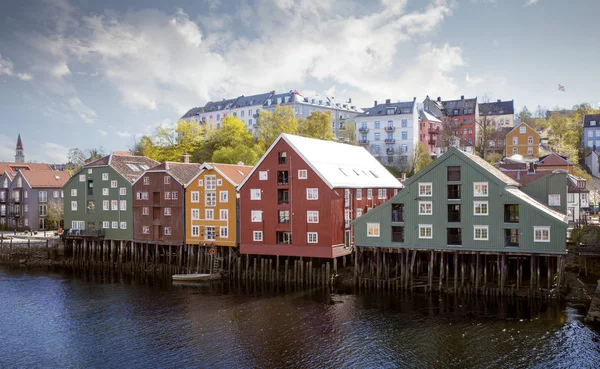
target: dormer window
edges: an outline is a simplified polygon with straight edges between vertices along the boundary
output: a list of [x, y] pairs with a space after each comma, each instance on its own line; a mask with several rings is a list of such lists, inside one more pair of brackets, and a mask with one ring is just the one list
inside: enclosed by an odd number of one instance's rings
[[279, 98], [278, 96], [277, 100], [277, 104], [281, 104], [281, 100], [282, 101], [280, 96]]
[[459, 109], [454, 109], [453, 114], [454, 115], [459, 115]]
[[594, 120], [590, 121], [590, 126], [596, 126], [596, 122], [597, 121]]
[[395, 110], [394, 108], [387, 108], [386, 113], [388, 115], [393, 115]]

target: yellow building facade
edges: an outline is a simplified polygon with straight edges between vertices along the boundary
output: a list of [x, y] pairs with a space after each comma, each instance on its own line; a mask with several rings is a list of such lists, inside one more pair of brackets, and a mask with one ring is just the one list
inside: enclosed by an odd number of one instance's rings
[[238, 231], [239, 223], [237, 211], [238, 207], [238, 196], [236, 188], [251, 170], [252, 166], [222, 164], [218, 163], [203, 163], [199, 174], [186, 185], [186, 243], [191, 244], [223, 246], [228, 247], [234, 247], [238, 245]]
[[513, 155], [518, 154], [526, 158], [537, 158], [539, 154], [540, 135], [535, 130], [524, 123], [521, 123], [510, 131], [506, 136], [505, 142], [506, 144], [506, 156], [509, 157]]

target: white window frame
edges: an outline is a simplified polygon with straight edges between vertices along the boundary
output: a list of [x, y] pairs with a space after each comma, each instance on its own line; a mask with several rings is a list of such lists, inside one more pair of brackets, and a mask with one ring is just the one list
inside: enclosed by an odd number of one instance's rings
[[77, 211], [77, 201], [71, 201], [71, 211]]
[[222, 179], [217, 179], [217, 185], [218, 187], [222, 186]]
[[123, 187], [119, 188], [119, 195], [124, 196], [128, 195], [127, 194], [127, 189]]
[[103, 188], [102, 191], [103, 196], [109, 196], [110, 192], [110, 189], [108, 188]]
[[169, 207], [165, 207], [163, 211], [163, 215], [166, 216], [172, 216], [172, 209]]
[[387, 193], [386, 189], [378, 189], [378, 199], [383, 200], [387, 199]]
[[171, 192], [167, 191], [165, 192], [164, 193], [164, 199], [167, 200], [171, 200]]
[[77, 189], [71, 189], [71, 196], [76, 197], [77, 195]]
[[521, 134], [525, 134], [526, 132], [526, 128], [525, 126], [521, 126], [519, 132]]
[[170, 236], [172, 235], [172, 231], [171, 227], [164, 227], [163, 234], [166, 236]]
[[217, 205], [216, 192], [214, 191], [208, 191], [206, 192], [205, 193], [205, 206], [215, 207]]
[[220, 209], [219, 212], [219, 220], [228, 220], [228, 209]]
[[205, 220], [214, 220], [214, 209], [205, 209]]
[[118, 211], [118, 207], [119, 205], [118, 200], [111, 200], [111, 211]]
[[127, 229], [127, 222], [125, 221], [121, 221], [120, 224], [120, 229], [124, 230]]
[[[433, 239], [433, 225], [431, 224], [419, 224], [418, 232], [418, 238], [421, 239]], [[428, 229], [430, 230], [430, 234], [428, 237], [425, 233], [425, 235], [422, 235], [421, 231]]]
[[200, 220], [200, 213], [199, 209], [195, 208], [196, 209], [191, 209], [191, 220]]
[[[473, 197], [488, 197], [489, 193], [489, 182], [473, 182]], [[483, 187], [482, 186], [485, 186], [485, 193], [482, 192]], [[477, 188], [478, 186], [481, 187], [479, 190]]]
[[362, 200], [362, 189], [358, 188], [360, 189], [356, 189], [356, 200]]
[[219, 229], [219, 237], [222, 238], [229, 238], [228, 235], [228, 227], [226, 226], [220, 226]]
[[120, 200], [119, 206], [119, 210], [122, 211], [126, 211], [127, 207], [127, 203], [126, 200]]
[[380, 223], [367, 223], [367, 237], [372, 238], [379, 238], [380, 236]]
[[307, 243], [318, 243], [318, 232], [307, 232]]
[[362, 216], [363, 212], [362, 214], [362, 208], [357, 208], [356, 211], [356, 218], [358, 218], [358, 217]]
[[228, 201], [228, 191], [224, 190], [226, 191], [219, 191], [219, 202], [222, 203], [227, 203]]
[[[551, 206], [559, 206], [561, 205], [561, 201], [560, 194], [548, 194], [548, 205]], [[558, 199], [558, 202], [556, 202], [556, 199]], [[552, 201], [550, 200], [553, 199]]]
[[307, 211], [307, 223], [319, 224], [319, 211], [316, 211], [311, 210]]
[[118, 181], [116, 180], [111, 180], [110, 183], [110, 187], [113, 188], [118, 188]]
[[142, 215], [145, 216], [149, 216], [149, 207], [142, 207]]
[[251, 210], [251, 222], [262, 222], [262, 213], [264, 213], [260, 210]]
[[[533, 241], [536, 242], [551, 242], [550, 231], [550, 227], [548, 226], [534, 226], [533, 229]], [[547, 232], [547, 239], [543, 239], [543, 237], [538, 239], [537, 236], [537, 231], [541, 231], [540, 235], [543, 236], [543, 232]]]
[[318, 188], [307, 188], [306, 191], [306, 199], [309, 200], [318, 200]]
[[250, 200], [261, 200], [261, 189], [251, 189], [250, 192]]
[[216, 180], [216, 176], [214, 175], [205, 175], [204, 178], [204, 186], [206, 190], [216, 190], [217, 183]]
[[[487, 201], [474, 201], [473, 204], [473, 215], [476, 216], [488, 216], [489, 214], [489, 202]], [[486, 212], [484, 213], [477, 213], [477, 207], [481, 205], [485, 205]]]
[[149, 176], [145, 176], [144, 178], [143, 176], [143, 185], [149, 185], [150, 183], [150, 178]]
[[110, 229], [110, 222], [108, 221], [103, 221], [102, 224], [102, 228], [105, 229]]
[[191, 203], [199, 203], [199, 191], [191, 191]]
[[118, 229], [119, 227], [119, 222], [117, 221], [112, 221], [111, 224], [111, 228], [114, 229]]
[[[423, 183], [418, 183], [418, 190], [419, 188], [418, 195], [420, 197], [432, 197], [433, 190], [432, 183], [430, 182], [421, 182]], [[429, 188], [429, 191], [427, 191], [427, 188]]]
[[305, 169], [302, 169], [298, 170], [298, 179], [307, 179], [307, 170]]
[[[79, 182], [85, 182], [86, 178], [85, 174], [80, 174], [79, 177]], [[19, 180], [18, 183], [19, 185]]]
[[109, 179], [109, 174], [107, 173], [102, 173], [102, 180], [104, 181], [108, 181]]
[[103, 211], [110, 211], [110, 201], [108, 200], [103, 200]]
[[164, 177], [163, 183], [166, 185], [170, 184], [170, 178], [172, 178], [168, 175]]
[[253, 231], [253, 241], [258, 242], [262, 242], [263, 240], [263, 232], [261, 231]]
[[191, 237], [199, 237], [200, 233], [200, 226], [196, 225], [192, 225], [191, 230]]
[[[421, 215], [432, 215], [433, 213], [433, 205], [432, 201], [419, 201], [418, 204], [418, 214]], [[430, 207], [430, 212], [423, 212], [422, 209], [422, 205], [425, 206], [429, 205]]]
[[367, 189], [367, 200], [372, 200], [372, 189]]
[[268, 180], [268, 171], [259, 171], [259, 180], [264, 181]]
[[[487, 225], [474, 225], [473, 228], [473, 234], [474, 240], [479, 241], [485, 241], [489, 240], [489, 226]], [[477, 232], [480, 231], [485, 231], [485, 238], [481, 236], [479, 237], [477, 237]]]

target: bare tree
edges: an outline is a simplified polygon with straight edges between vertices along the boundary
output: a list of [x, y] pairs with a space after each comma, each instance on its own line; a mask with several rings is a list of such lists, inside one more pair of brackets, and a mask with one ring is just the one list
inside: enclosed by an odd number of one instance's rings
[[[477, 136], [478, 140], [477, 145], [477, 150], [482, 157], [487, 160], [488, 154], [489, 142], [497, 130], [497, 125], [494, 119], [495, 112], [495, 108], [482, 108], [480, 104], [479, 115], [476, 119], [476, 128], [478, 132]], [[490, 101], [489, 96], [485, 95], [480, 98], [481, 104], [488, 104]]]
[[444, 118], [440, 132], [438, 136], [438, 143], [439, 147], [443, 147], [448, 148], [457, 146], [461, 145], [464, 138], [463, 130], [461, 128], [461, 123], [453, 121], [452, 117], [447, 117], [449, 118]]

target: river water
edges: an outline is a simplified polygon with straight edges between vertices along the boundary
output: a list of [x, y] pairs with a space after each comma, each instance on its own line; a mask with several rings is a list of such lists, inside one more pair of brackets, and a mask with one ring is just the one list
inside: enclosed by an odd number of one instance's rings
[[143, 281], [112, 274], [75, 274], [71, 272], [0, 267], [0, 368], [381, 368], [413, 367], [418, 368], [509, 368], [549, 368], [558, 367], [591, 368], [600, 366], [600, 333], [582, 322], [583, 307], [561, 303], [520, 300], [488, 301], [481, 298], [458, 299], [448, 296], [408, 294], [393, 296], [379, 294], [330, 292], [324, 289], [305, 291], [278, 291], [257, 287], [235, 288], [223, 284], [173, 285], [169, 282]]

